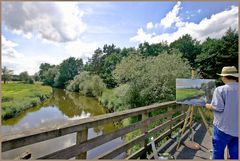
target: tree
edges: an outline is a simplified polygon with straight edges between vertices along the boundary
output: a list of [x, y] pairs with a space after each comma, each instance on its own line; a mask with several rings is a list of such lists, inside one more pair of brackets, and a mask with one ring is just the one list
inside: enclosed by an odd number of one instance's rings
[[148, 42], [144, 42], [144, 43], [139, 45], [139, 50], [141, 54], [147, 57], [148, 56], [156, 56], [163, 52], [163, 51], [167, 51], [168, 49], [168, 47], [167, 42], [163, 42], [155, 44], [151, 44], [151, 46]]
[[25, 72], [21, 72], [19, 75], [21, 81], [27, 82], [29, 78], [29, 75], [27, 71], [23, 71]]
[[54, 80], [58, 72], [58, 70], [57, 66], [53, 66], [55, 67], [50, 68], [45, 72], [43, 74], [44, 78], [43, 83], [46, 85], [54, 86], [54, 82], [55, 84]]
[[4, 82], [5, 85], [9, 80], [10, 82], [11, 76], [13, 74], [13, 70], [6, 69], [8, 68], [5, 66], [4, 67], [2, 70], [2, 79]]
[[73, 80], [74, 76], [75, 76], [81, 72], [79, 71], [83, 68], [83, 64], [82, 59], [77, 59], [73, 57], [70, 57], [62, 62], [59, 66], [59, 70], [57, 74], [56, 74], [54, 86], [59, 87], [63, 87], [71, 80]]
[[186, 34], [184, 35], [170, 44], [170, 48], [173, 48], [177, 49], [183, 54], [182, 57], [187, 59], [189, 62], [192, 68], [195, 68], [196, 66], [195, 60], [198, 54], [199, 55], [201, 53], [201, 49], [200, 42], [195, 39], [194, 39], [188, 34]]
[[117, 83], [116, 83], [114, 78], [112, 74], [112, 72], [115, 68], [116, 64], [119, 63], [123, 56], [125, 56], [132, 52], [137, 51], [132, 48], [128, 49], [125, 48], [123, 52], [122, 51], [120, 48], [116, 48], [116, 47], [114, 44], [110, 45], [105, 44], [103, 47], [103, 50], [99, 48], [95, 50], [93, 55], [92, 56], [92, 57], [85, 65], [84, 69], [88, 71], [90, 71], [91, 74], [96, 74], [100, 76], [101, 77], [108, 88], [112, 88], [116, 86]]
[[103, 68], [102, 66], [102, 71], [100, 75], [104, 82], [107, 86], [108, 88], [112, 88], [116, 86], [117, 83], [116, 82], [112, 74], [112, 73], [114, 70], [116, 66], [121, 60], [122, 57], [121, 56], [119, 53], [113, 52], [115, 53], [112, 53], [105, 58]]
[[[221, 72], [221, 69], [225, 66], [234, 66], [238, 68], [238, 33], [230, 28], [221, 39], [215, 39], [207, 38], [202, 44], [202, 50], [200, 55], [198, 55], [196, 60], [198, 69], [201, 74], [203, 78], [212, 78], [216, 79], [220, 77], [215, 73], [220, 72]], [[222, 81], [218, 81], [217, 84], [218, 84]]]
[[105, 55], [110, 55], [110, 54], [115, 52], [119, 53], [120, 52], [120, 48], [116, 48], [116, 46], [114, 44], [110, 45], [105, 44], [103, 47], [103, 53], [107, 54]]
[[137, 54], [137, 50], [135, 48], [131, 47], [129, 48], [123, 48], [120, 52], [121, 57], [125, 57], [130, 55], [133, 54]]
[[49, 63], [41, 63], [40, 68], [39, 66], [40, 69], [39, 74], [40, 80], [44, 81], [43, 80], [45, 79], [44, 74], [44, 72], [48, 71], [48, 69], [54, 67], [54, 65], [50, 65]]
[[224, 36], [221, 39], [222, 46], [221, 51], [222, 54], [219, 55], [220, 59], [225, 61], [224, 62], [225, 66], [234, 66], [238, 68], [238, 32], [236, 30], [232, 30], [230, 27], [226, 32]]
[[89, 71], [92, 73], [96, 74], [100, 74], [100, 73], [103, 63], [102, 61], [104, 60], [102, 58], [103, 54], [102, 50], [99, 48], [95, 50], [93, 55], [92, 56], [92, 57], [89, 61]]
[[40, 79], [39, 73], [37, 71], [33, 76], [34, 81], [39, 81]]

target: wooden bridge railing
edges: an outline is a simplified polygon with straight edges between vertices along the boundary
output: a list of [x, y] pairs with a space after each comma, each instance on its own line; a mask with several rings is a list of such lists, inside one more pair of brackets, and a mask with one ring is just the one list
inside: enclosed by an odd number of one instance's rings
[[[186, 108], [182, 107], [174, 108], [176, 104], [174, 100], [170, 102], [160, 103], [129, 110], [101, 115], [93, 117], [75, 121], [68, 123], [62, 125], [57, 127], [52, 127], [52, 129], [39, 129], [28, 131], [23, 131], [23, 132], [10, 135], [3, 136], [2, 141], [2, 152], [28, 145], [40, 142], [58, 137], [77, 132], [77, 137], [81, 137], [83, 139], [81, 141], [74, 145], [47, 155], [41, 157], [38, 159], [69, 159], [77, 156], [81, 158], [79, 154], [83, 154], [92, 149], [96, 147], [119, 137], [125, 136], [127, 134], [138, 129], [142, 131], [141, 135], [124, 144], [117, 147], [97, 157], [96, 159], [111, 159], [126, 151], [133, 146], [138, 144], [143, 145], [141, 149], [130, 156], [126, 159], [132, 159], [137, 158], [145, 153], [149, 148], [149, 144], [147, 141], [148, 138], [161, 131], [163, 132], [155, 139], [156, 143], [168, 136], [176, 129], [183, 124], [183, 119], [186, 114]], [[95, 137], [88, 140], [87, 136], [87, 132], [89, 128], [97, 127], [110, 122], [120, 121], [124, 119], [141, 115], [142, 115], [142, 120], [133, 124], [123, 127], [112, 132]], [[161, 113], [155, 116], [150, 117], [150, 113], [162, 109], [166, 109], [166, 113]], [[149, 129], [149, 125], [162, 119], [162, 123], [155, 128]]]

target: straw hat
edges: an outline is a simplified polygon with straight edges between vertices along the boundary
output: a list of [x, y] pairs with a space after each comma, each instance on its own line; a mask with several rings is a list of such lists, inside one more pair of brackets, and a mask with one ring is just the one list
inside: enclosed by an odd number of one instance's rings
[[224, 76], [228, 76], [239, 77], [239, 73], [237, 71], [236, 67], [232, 66], [226, 66], [228, 67], [223, 67], [221, 73], [222, 74], [218, 74], [216, 75]]

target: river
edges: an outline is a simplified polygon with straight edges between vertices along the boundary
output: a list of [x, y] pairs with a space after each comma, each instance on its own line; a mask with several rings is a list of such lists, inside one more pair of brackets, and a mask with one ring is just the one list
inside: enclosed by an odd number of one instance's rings
[[204, 107], [206, 103], [206, 96], [198, 96], [196, 97], [187, 99], [179, 101], [177, 101], [177, 103], [182, 104], [196, 106], [203, 106]]
[[[57, 126], [61, 124], [75, 120], [81, 119], [94, 116], [101, 115], [107, 113], [106, 109], [100, 105], [98, 101], [93, 98], [83, 96], [78, 93], [73, 92], [69, 92], [61, 89], [53, 89], [53, 94], [51, 98], [42, 103], [37, 106], [25, 111], [19, 115], [17, 117], [2, 121], [1, 131], [5, 136], [5, 134], [14, 133], [18, 131], [29, 130], [36, 128], [50, 127]], [[39, 157], [56, 151], [70, 146], [76, 144], [76, 133], [75, 133], [38, 143], [5, 152], [2, 153], [2, 159], [15, 159], [18, 155], [28, 151], [33, 155], [31, 159], [35, 159]], [[110, 150], [119, 145], [123, 144], [123, 138], [118, 138], [95, 148], [87, 152], [86, 159], [92, 159], [101, 154]], [[97, 136], [117, 129], [117, 127], [112, 123], [97, 127], [88, 129], [88, 139], [92, 138]], [[116, 159], [123, 159], [124, 153], [115, 158]]]

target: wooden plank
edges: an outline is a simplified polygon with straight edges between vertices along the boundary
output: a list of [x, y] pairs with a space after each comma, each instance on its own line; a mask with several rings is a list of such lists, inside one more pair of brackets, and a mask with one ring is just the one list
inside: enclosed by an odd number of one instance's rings
[[[145, 140], [152, 135], [157, 132], [158, 132], [163, 129], [167, 127], [173, 123], [184, 117], [184, 115], [183, 113], [181, 117], [176, 117], [171, 120], [169, 120], [166, 122], [148, 131], [141, 135], [140, 136], [142, 137], [134, 139], [129, 142], [122, 145], [121, 145], [115, 149], [108, 152], [96, 158], [99, 159], [111, 159], [122, 153], [136, 144], [141, 142], [137, 142], [139, 141], [143, 141]], [[147, 142], [144, 149], [146, 149], [148, 147]], [[173, 113], [173, 111], [169, 111], [169, 113]], [[170, 132], [172, 131], [171, 129]], [[166, 115], [165, 116], [166, 118]]]
[[[178, 134], [177, 134], [173, 136], [174, 137], [170, 139], [165, 143], [158, 148], [157, 149], [158, 154], [159, 153], [163, 153], [167, 151], [171, 145], [176, 144], [176, 141], [175, 140]], [[153, 159], [154, 155], [151, 153], [148, 158], [149, 159]], [[197, 123], [194, 123], [193, 126], [193, 128], [197, 126]], [[185, 121], [181, 121], [181, 124], [185, 123], [183, 122]], [[188, 127], [190, 124], [187, 125], [187, 126]], [[180, 126], [179, 124], [178, 126]]]
[[[172, 127], [172, 130], [170, 129], [165, 132], [155, 139], [154, 142], [157, 143], [163, 139], [167, 136], [173, 131], [177, 129], [179, 127], [184, 123], [184, 121], [180, 121], [179, 123]], [[126, 159], [137, 159], [140, 155], [144, 153], [149, 149], [150, 149], [151, 145], [149, 142], [146, 149], [142, 149], [141, 151], [141, 149], [135, 153], [127, 157]], [[177, 116], [179, 117], [175, 117], [175, 118], [179, 118], [184, 117], [184, 114], [181, 114], [181, 117]]]
[[31, 153], [28, 151], [27, 151], [23, 153], [19, 156], [14, 159], [15, 160], [28, 159], [32, 158], [31, 157]]
[[37, 129], [25, 131], [17, 133], [7, 134], [9, 135], [3, 135], [2, 142], [2, 152], [20, 147], [39, 142], [58, 137], [86, 129], [98, 126], [105, 124], [109, 122], [118, 121], [129, 117], [136, 116], [142, 114], [146, 112], [149, 113], [149, 112], [175, 104], [175, 101], [171, 101], [169, 102], [155, 104], [148, 106], [141, 107], [124, 111], [107, 114], [96, 116], [89, 118], [73, 121], [72, 122], [57, 126], [58, 127], [47, 128]]
[[107, 154], [100, 155], [102, 156], [97, 157], [97, 159], [111, 159], [118, 155], [119, 154], [120, 154], [126, 150], [132, 147], [137, 144], [141, 143], [143, 141], [150, 135], [151, 135], [156, 132], [170, 125], [170, 123], [172, 122], [168, 121], [153, 129], [144, 134], [142, 134], [134, 139], [133, 139], [130, 141], [122, 145], [121, 145], [115, 149], [106, 153]]
[[39, 158], [40, 159], [68, 159], [77, 155], [82, 152], [84, 152], [96, 147], [102, 144], [117, 138], [122, 136], [128, 133], [140, 128], [145, 124], [149, 124], [153, 122], [157, 121], [162, 118], [167, 117], [165, 116], [173, 113], [173, 111], [172, 111], [168, 113], [158, 115], [150, 118], [146, 120], [142, 121], [136, 123], [117, 130], [113, 132], [96, 137], [80, 144], [71, 146], [65, 149], [55, 152]]
[[[141, 148], [138, 150], [137, 151], [126, 158], [124, 159], [126, 160], [135, 159], [135, 161], [138, 157], [139, 159], [139, 156], [143, 155], [147, 149], [143, 148]], [[148, 147], [147, 146], [147, 148], [148, 148]]]
[[107, 152], [107, 153], [97, 157], [96, 159], [111, 159], [125, 151], [127, 150], [125, 149], [128, 149], [141, 142], [145, 140], [146, 139], [146, 135], [144, 134], [140, 134], [142, 135], [138, 136], [134, 139], [118, 147], [112, 151]]

